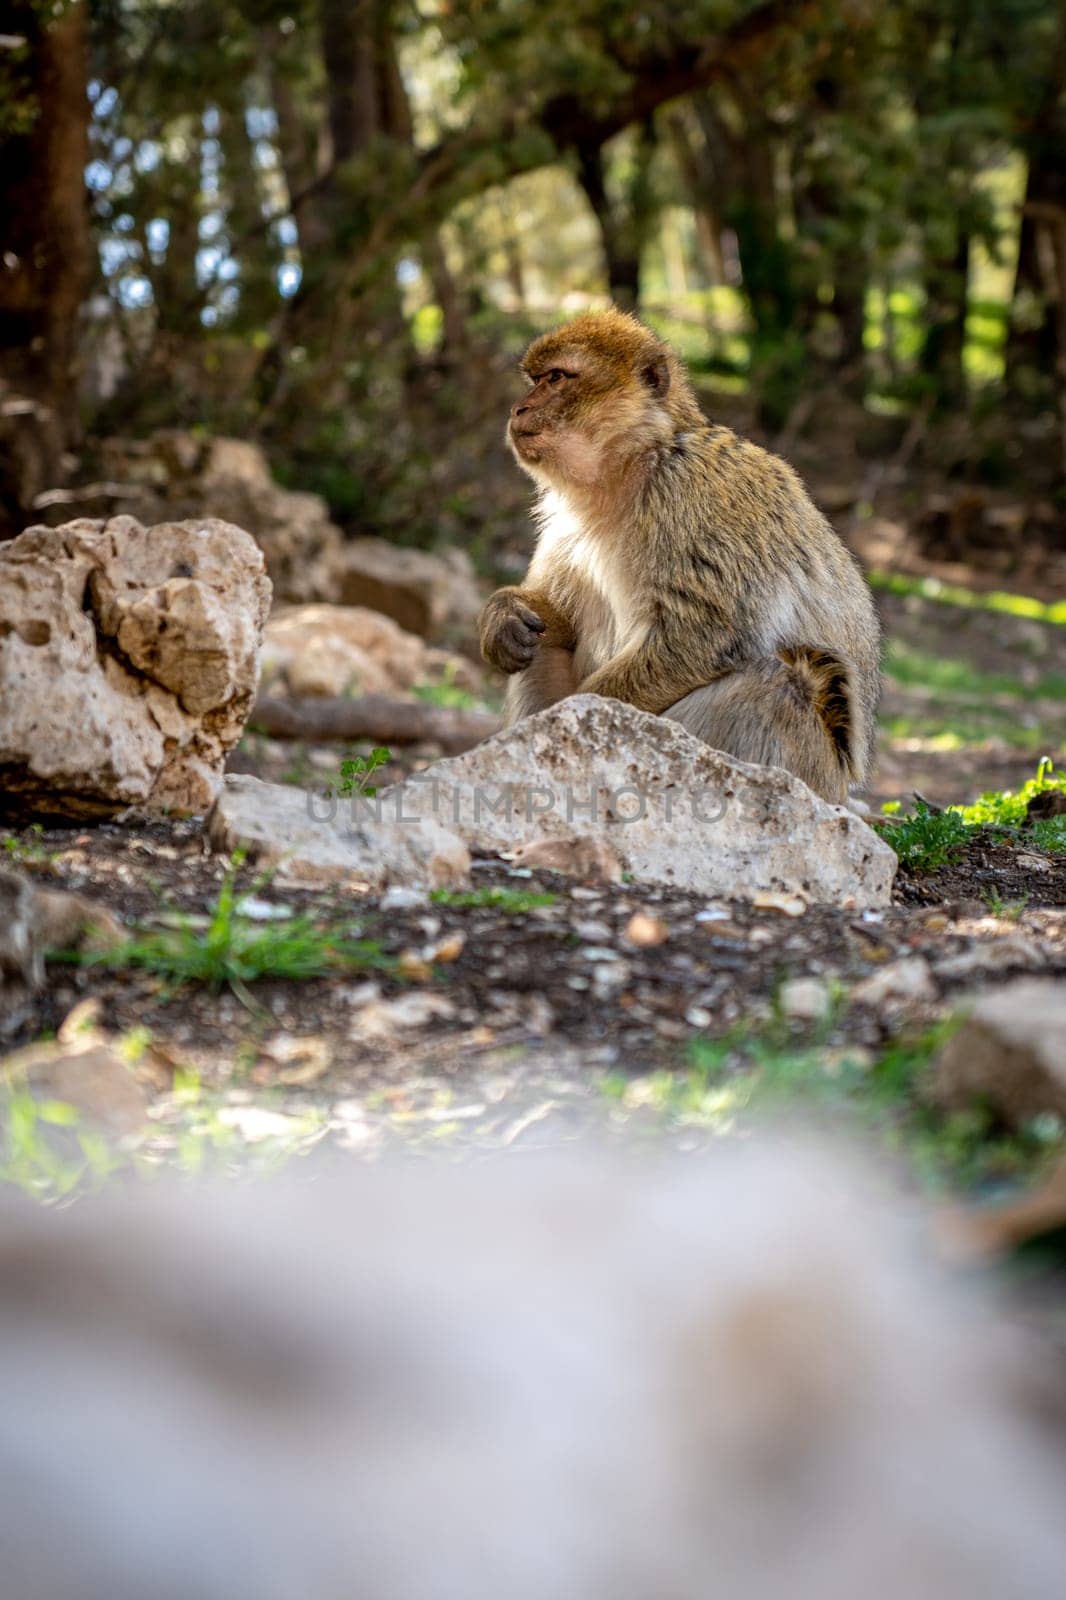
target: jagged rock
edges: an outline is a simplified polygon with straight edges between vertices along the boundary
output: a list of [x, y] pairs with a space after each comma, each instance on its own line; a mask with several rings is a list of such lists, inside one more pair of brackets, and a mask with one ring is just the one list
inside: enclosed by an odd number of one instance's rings
[[224, 758], [239, 738], [258, 686], [258, 652], [271, 595], [262, 554], [247, 532], [214, 519], [145, 527], [129, 516], [103, 521], [80, 520], [55, 528], [34, 526], [0, 549], [0, 781], [9, 809], [88, 817], [112, 814], [129, 807], [192, 813], [208, 809], [219, 785]]
[[255, 861], [278, 865], [282, 877], [306, 883], [348, 883], [357, 888], [381, 888], [394, 884], [434, 888], [464, 883], [471, 865], [468, 851], [458, 837], [430, 819], [377, 820], [362, 807], [345, 800], [328, 800], [293, 786], [269, 784], [248, 776], [229, 774], [208, 821], [209, 838], [216, 849], [227, 852], [239, 846], [247, 848]]
[[475, 633], [475, 623], [483, 598], [466, 552], [455, 549], [439, 554], [395, 545], [376, 537], [364, 537], [347, 542], [343, 552], [343, 571], [337, 596], [344, 604], [365, 606], [393, 618], [403, 629], [426, 638], [468, 638]]
[[887, 904], [897, 860], [887, 845], [846, 807], [829, 805], [782, 770], [748, 765], [707, 747], [676, 724], [613, 700], [585, 694], [571, 697], [451, 760], [441, 762], [377, 797], [379, 815], [432, 817], [480, 851], [512, 851], [538, 838], [592, 836], [606, 841], [635, 880], [683, 886], [699, 893], [751, 898], [761, 891], [800, 893], [809, 899], [860, 908]]
[[947, 1041], [936, 1058], [929, 1088], [930, 1098], [950, 1109], [967, 1109], [977, 1104], [990, 1107], [1016, 1128], [1047, 1112], [1066, 1119], [1066, 981], [1024, 978], [977, 997], [964, 1025]]
[[445, 682], [473, 691], [479, 687], [479, 673], [467, 658], [426, 644], [421, 637], [406, 631], [390, 617], [362, 606], [315, 604], [285, 609], [271, 618], [265, 632], [262, 660], [263, 689], [275, 692], [280, 687], [295, 695], [336, 696], [350, 693], [371, 694], [402, 694], [417, 686]]

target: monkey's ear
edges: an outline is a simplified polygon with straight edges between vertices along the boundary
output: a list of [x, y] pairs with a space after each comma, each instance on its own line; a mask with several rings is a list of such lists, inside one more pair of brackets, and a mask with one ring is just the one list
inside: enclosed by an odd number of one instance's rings
[[645, 363], [641, 370], [641, 378], [649, 390], [658, 397], [664, 397], [670, 387], [670, 372], [668, 363], [665, 355], [657, 355], [649, 361]]

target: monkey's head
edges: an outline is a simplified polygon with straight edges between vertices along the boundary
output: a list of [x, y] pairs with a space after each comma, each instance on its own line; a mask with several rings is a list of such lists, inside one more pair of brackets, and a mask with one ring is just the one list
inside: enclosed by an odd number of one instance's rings
[[527, 393], [511, 408], [507, 439], [521, 467], [540, 483], [553, 487], [591, 486], [606, 473], [615, 474], [628, 463], [671, 441], [678, 433], [700, 421], [700, 412], [683, 368], [674, 352], [634, 317], [614, 309], [583, 316], [534, 340], [521, 363], [528, 385]]

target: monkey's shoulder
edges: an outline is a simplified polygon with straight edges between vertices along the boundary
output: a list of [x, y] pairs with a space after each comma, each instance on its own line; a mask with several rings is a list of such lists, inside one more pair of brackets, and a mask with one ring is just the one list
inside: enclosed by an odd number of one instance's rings
[[798, 473], [780, 456], [727, 427], [720, 425], [710, 425], [692, 440], [694, 453], [701, 461], [710, 477], [726, 485], [742, 484], [751, 491], [762, 491], [774, 497], [789, 496], [804, 500], [810, 499]]

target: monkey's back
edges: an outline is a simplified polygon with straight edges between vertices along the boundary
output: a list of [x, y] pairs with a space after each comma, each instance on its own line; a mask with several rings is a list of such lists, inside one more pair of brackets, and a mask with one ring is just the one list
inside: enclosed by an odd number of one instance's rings
[[737, 656], [743, 658], [805, 648], [828, 651], [848, 663], [862, 720], [862, 744], [868, 754], [880, 688], [880, 628], [871, 593], [854, 557], [810, 497], [800, 477], [785, 461], [724, 427], [709, 425], [680, 436], [648, 482], [647, 514], [665, 553], [672, 542], [681, 550], [686, 584], [702, 585], [709, 606], [734, 612]]

